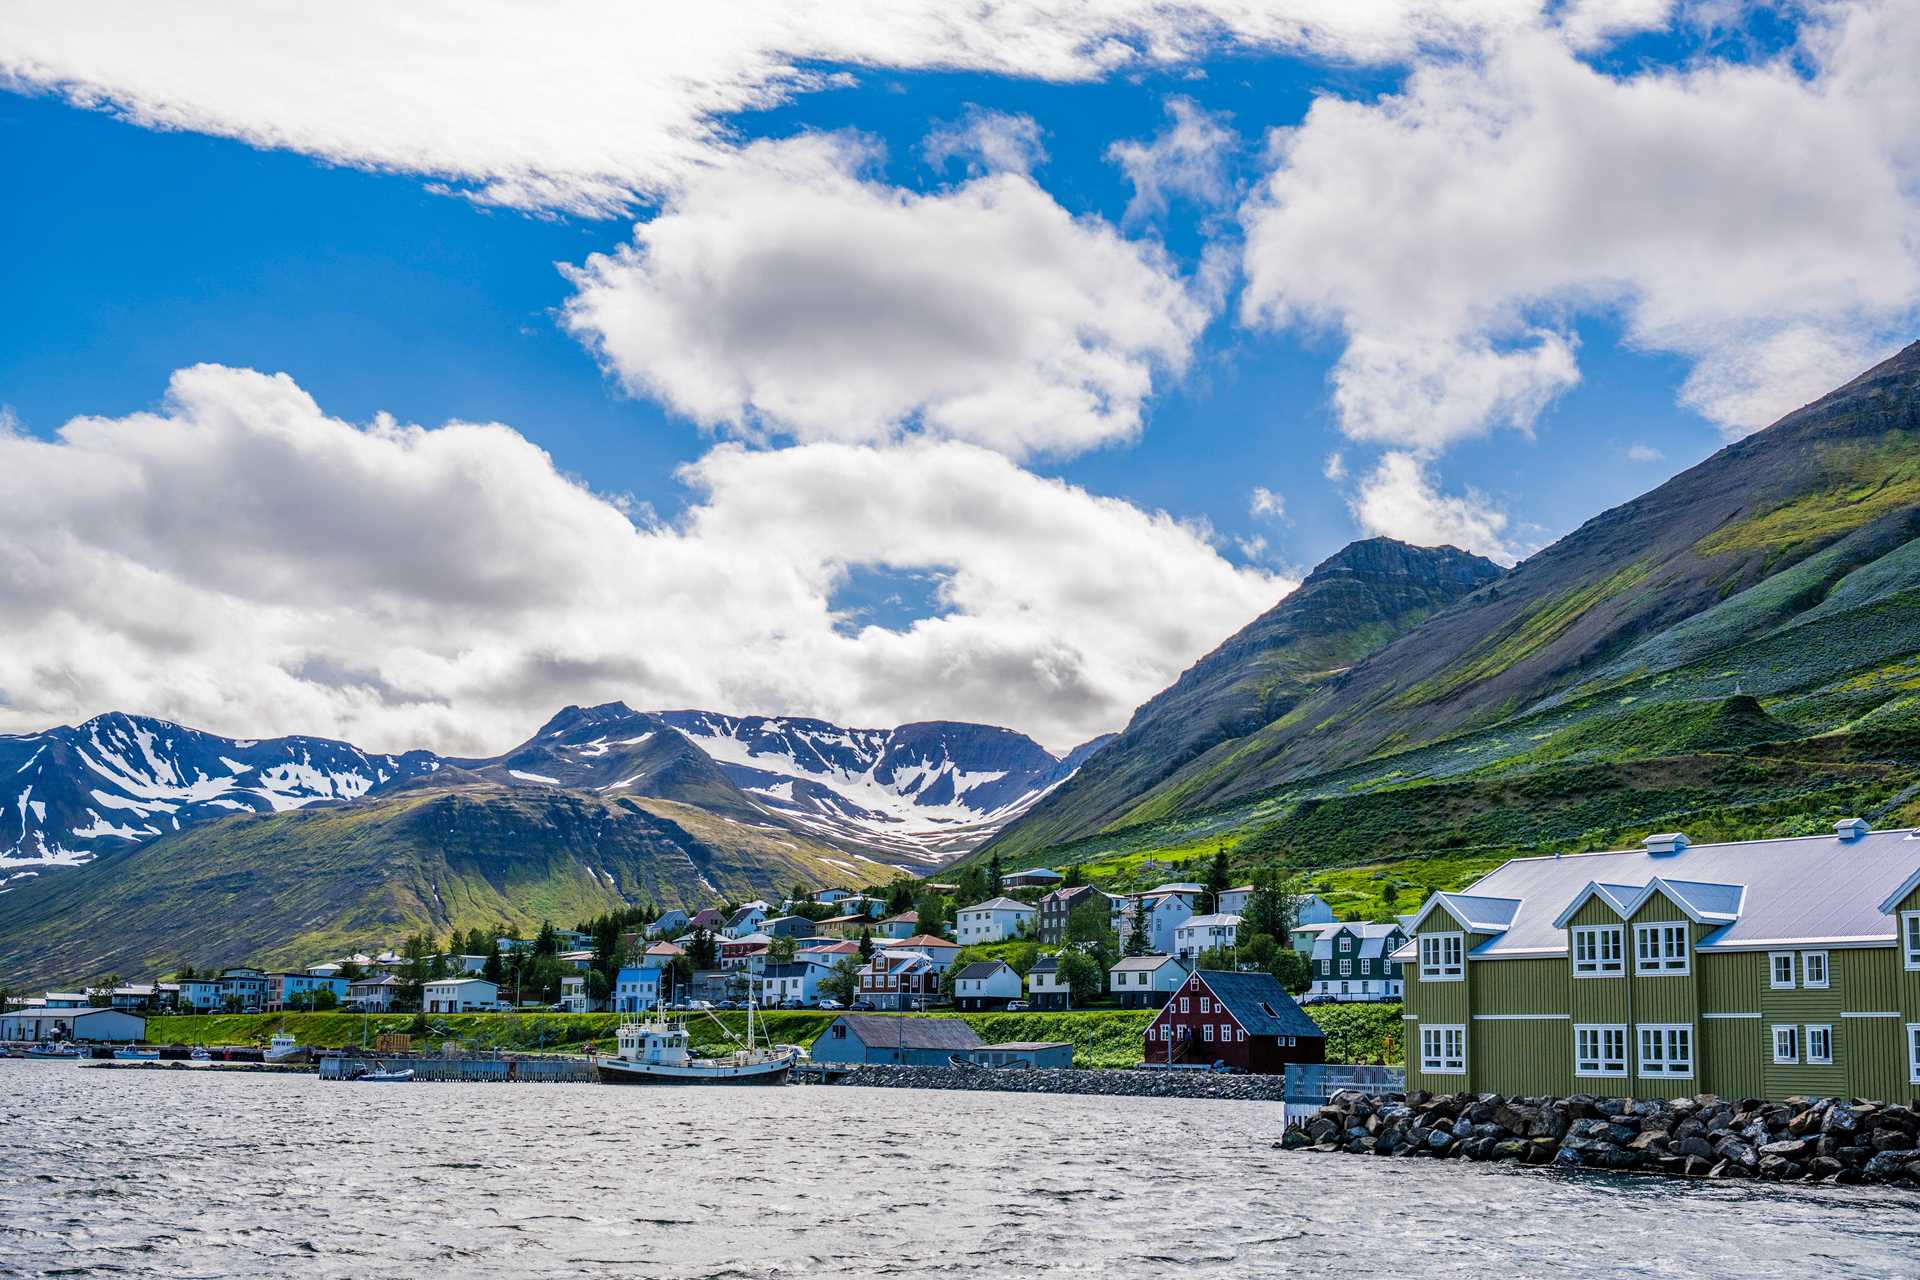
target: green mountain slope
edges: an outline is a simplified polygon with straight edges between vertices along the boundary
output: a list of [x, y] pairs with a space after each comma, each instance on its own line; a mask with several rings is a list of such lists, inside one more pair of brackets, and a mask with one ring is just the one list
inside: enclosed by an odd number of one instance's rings
[[1281, 719], [1359, 661], [1444, 606], [1501, 575], [1495, 563], [1453, 548], [1417, 548], [1386, 538], [1354, 543], [1315, 568], [1295, 591], [1190, 668], [1176, 683], [1137, 710], [1125, 731], [1095, 754], [1072, 780], [1034, 808], [994, 845], [1004, 856], [1128, 818], [1142, 796], [1217, 745], [1239, 739]]
[[510, 924], [533, 930], [544, 919], [568, 924], [637, 899], [692, 908], [723, 894], [745, 898], [782, 891], [794, 882], [849, 886], [891, 878], [896, 872], [775, 826], [745, 823], [676, 801], [650, 797], [607, 797], [544, 787], [503, 787], [452, 772], [355, 804], [231, 818], [194, 827], [60, 874], [40, 877], [0, 896], [0, 974], [15, 986], [80, 981], [105, 973], [145, 975], [183, 963], [308, 964], [351, 949], [397, 944], [407, 933]]
[[[1088, 861], [1250, 837], [1242, 857], [1280, 850], [1302, 861], [1407, 858], [1444, 850], [1501, 850], [1607, 839], [1687, 818], [1733, 833], [1796, 829], [1839, 806], [1910, 816], [1920, 695], [1920, 343], [1850, 383], [1624, 506], [1602, 514], [1500, 578], [1447, 605], [1252, 732], [1224, 738], [1132, 796], [1082, 795], [1078, 777], [982, 851], [1016, 863]], [[1354, 841], [1298, 824], [1330, 806], [1379, 839]], [[1472, 789], [1521, 786], [1527, 805]]]

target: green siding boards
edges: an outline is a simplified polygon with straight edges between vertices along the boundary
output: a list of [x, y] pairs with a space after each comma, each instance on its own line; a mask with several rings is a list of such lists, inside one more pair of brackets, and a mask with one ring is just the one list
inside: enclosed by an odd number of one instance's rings
[[1712, 1019], [1702, 1021], [1698, 1051], [1702, 1068], [1698, 1070], [1694, 1090], [1735, 1099], [1764, 1096], [1764, 1076], [1763, 1059], [1765, 1030], [1762, 1021], [1756, 1018]]
[[1570, 921], [1571, 926], [1619, 925], [1623, 920], [1604, 899], [1595, 897], [1586, 902]]
[[[1550, 1019], [1477, 1021], [1472, 1027], [1468, 1075], [1474, 1091], [1496, 1091], [1508, 1094], [1564, 1096], [1574, 1091], [1572, 1072], [1571, 1022], [1561, 1018]], [[1491, 962], [1487, 968], [1502, 967]]]
[[1844, 1025], [1836, 1029], [1836, 1054], [1845, 1064], [1846, 1085], [1843, 1092], [1852, 1096], [1881, 1101], [1906, 1101], [1920, 1097], [1920, 1087], [1909, 1082], [1904, 1020], [1895, 1018], [1856, 1018], [1844, 1018]]
[[1489, 1014], [1566, 1013], [1568, 1008], [1569, 963], [1564, 956], [1480, 962], [1470, 965], [1473, 1012]]
[[1698, 976], [1698, 999], [1701, 1010], [1709, 1012], [1761, 1012], [1760, 993], [1767, 985], [1767, 959], [1765, 953], [1751, 952], [1695, 954], [1695, 964]]

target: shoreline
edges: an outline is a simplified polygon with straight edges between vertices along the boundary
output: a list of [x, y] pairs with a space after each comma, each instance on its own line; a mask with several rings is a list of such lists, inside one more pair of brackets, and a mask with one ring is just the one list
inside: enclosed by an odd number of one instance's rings
[[1206, 1072], [1172, 1072], [1141, 1069], [1051, 1069], [963, 1068], [924, 1066], [865, 1065], [852, 1067], [843, 1075], [825, 1082], [824, 1087], [909, 1088], [951, 1091], [1000, 1092], [1122, 1097], [1153, 1097], [1285, 1103], [1285, 1079], [1281, 1076], [1217, 1074]]

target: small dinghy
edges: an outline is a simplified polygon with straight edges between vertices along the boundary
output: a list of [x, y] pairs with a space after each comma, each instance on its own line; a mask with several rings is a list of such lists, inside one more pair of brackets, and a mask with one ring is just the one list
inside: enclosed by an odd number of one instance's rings
[[414, 1073], [413, 1069], [387, 1069], [383, 1063], [376, 1063], [373, 1068], [354, 1077], [355, 1081], [374, 1083], [400, 1083], [413, 1081]]
[[116, 1050], [113, 1055], [116, 1061], [158, 1061], [161, 1057], [161, 1051], [156, 1048], [145, 1048], [133, 1046], [129, 1046]]
[[189, 1054], [189, 1061], [196, 1063], [211, 1063], [211, 1055], [204, 1046], [195, 1046]]

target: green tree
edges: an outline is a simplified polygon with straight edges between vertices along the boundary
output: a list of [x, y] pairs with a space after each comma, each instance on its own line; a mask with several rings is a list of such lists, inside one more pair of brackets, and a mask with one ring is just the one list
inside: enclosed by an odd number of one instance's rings
[[769, 944], [766, 958], [769, 963], [787, 963], [793, 961], [796, 950], [796, 940], [791, 936], [781, 936], [776, 938]]
[[558, 954], [558, 941], [556, 931], [550, 922], [543, 921], [535, 939], [533, 950], [536, 956], [551, 956]]
[[1060, 954], [1057, 961], [1059, 976], [1069, 985], [1072, 1004], [1082, 1007], [1097, 1002], [1105, 992], [1106, 972], [1093, 957], [1086, 953], [1068, 950]]
[[1398, 883], [1392, 880], [1388, 880], [1384, 884], [1381, 891], [1382, 902], [1390, 911], [1397, 905], [1400, 894], [1400, 889]]
[[1220, 899], [1222, 894], [1231, 887], [1231, 870], [1227, 846], [1223, 843], [1216, 848], [1210, 865], [1205, 883], [1212, 911], [1216, 912], [1220, 911]]
[[339, 971], [334, 975], [351, 983], [360, 981], [366, 977], [365, 968], [353, 960], [349, 959], [342, 962]]
[[89, 1006], [97, 1008], [111, 1007], [113, 991], [122, 985], [120, 975], [113, 973], [101, 978], [94, 984], [85, 989], [85, 993]]
[[918, 920], [918, 929], [920, 933], [938, 937], [943, 935], [946, 916], [946, 907], [944, 897], [930, 889], [922, 895], [917, 908]]
[[1136, 897], [1133, 902], [1133, 912], [1130, 918], [1130, 926], [1122, 953], [1130, 958], [1152, 954], [1151, 926], [1151, 909], [1146, 899]]
[[8, 1012], [11, 1006], [12, 993], [7, 987], [0, 987], [0, 1015]]
[[827, 976], [821, 979], [819, 987], [822, 994], [845, 1005], [852, 1003], [858, 991], [860, 967], [851, 956], [844, 956], [835, 962]]
[[310, 1007], [313, 1011], [322, 1012], [332, 1011], [338, 1007], [339, 999], [335, 991], [330, 986], [316, 989], [309, 993], [310, 999]]
[[1290, 946], [1276, 948], [1266, 968], [1290, 994], [1299, 995], [1308, 990], [1311, 984], [1311, 968], [1307, 958]]
[[1077, 887], [1086, 883], [1082, 864], [1077, 862], [1070, 865], [1067, 869], [1062, 887], [1066, 888]]
[[423, 998], [423, 989], [431, 974], [431, 944], [424, 935], [415, 934], [406, 938], [401, 951], [402, 959], [397, 975], [399, 985], [395, 992], [395, 1002], [404, 1009], [420, 1009]]
[[997, 896], [1001, 894], [1003, 889], [1003, 873], [1001, 860], [999, 855], [996, 851], [990, 858], [987, 879], [987, 888], [988, 896]]
[[1253, 879], [1253, 890], [1246, 908], [1243, 925], [1251, 934], [1266, 934], [1278, 940], [1289, 940], [1296, 920], [1301, 896], [1296, 879], [1277, 864], [1267, 863], [1258, 870]]
[[872, 936], [871, 930], [863, 927], [860, 933], [858, 942], [860, 959], [864, 963], [872, 958], [875, 948]]
[[907, 877], [901, 877], [890, 884], [886, 891], [886, 914], [891, 915], [898, 915], [915, 910], [914, 881]]
[[791, 903], [796, 904], [810, 902], [813, 896], [811, 891], [802, 884], [796, 882], [789, 890], [788, 896]]
[[704, 925], [694, 931], [686, 949], [687, 956], [696, 970], [710, 970], [716, 966], [718, 957], [718, 944], [714, 936]]
[[483, 978], [498, 985], [503, 981], [503, 959], [496, 941], [489, 940], [481, 973]]
[[974, 905], [990, 896], [987, 874], [983, 868], [976, 864], [965, 868], [958, 876], [956, 882], [956, 901], [962, 908]]

